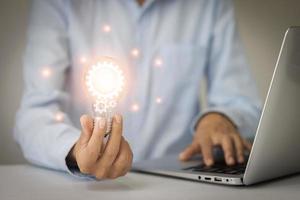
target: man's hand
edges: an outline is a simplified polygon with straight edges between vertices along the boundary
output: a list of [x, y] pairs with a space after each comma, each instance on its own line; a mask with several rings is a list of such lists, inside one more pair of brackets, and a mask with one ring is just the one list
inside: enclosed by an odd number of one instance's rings
[[94, 175], [98, 179], [113, 179], [126, 174], [130, 170], [132, 162], [133, 156], [131, 149], [128, 143], [122, 136], [122, 117], [119, 115], [114, 116], [113, 121], [112, 127], [112, 131], [106, 144], [104, 141], [104, 137], [106, 130], [106, 120], [97, 118], [93, 124], [93, 120], [90, 116], [83, 115], [80, 120], [82, 128], [82, 132], [79, 139], [69, 154], [72, 158], [72, 160], [76, 162], [81, 172], [85, 174]]
[[221, 146], [224, 154], [225, 161], [227, 165], [233, 165], [237, 163], [242, 163], [245, 161], [244, 154], [244, 150], [251, 151], [251, 143], [242, 138], [240, 134], [237, 130], [233, 123], [226, 117], [220, 114], [216, 113], [210, 113], [203, 117], [199, 122], [197, 126], [196, 132], [194, 136], [193, 142], [180, 154], [179, 159], [185, 161], [189, 159], [194, 155], [198, 153], [202, 154], [204, 162], [208, 167], [214, 164], [213, 153], [213, 146]]

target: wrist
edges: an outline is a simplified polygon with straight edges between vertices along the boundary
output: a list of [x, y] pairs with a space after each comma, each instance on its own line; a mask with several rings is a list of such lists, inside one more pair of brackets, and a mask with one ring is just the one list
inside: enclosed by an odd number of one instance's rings
[[197, 130], [200, 125], [210, 124], [212, 122], [224, 121], [224, 120], [231, 125], [236, 129], [237, 129], [237, 127], [236, 125], [229, 117], [222, 113], [218, 112], [210, 112], [208, 113], [207, 113], [200, 118], [197, 124], [196, 128]]

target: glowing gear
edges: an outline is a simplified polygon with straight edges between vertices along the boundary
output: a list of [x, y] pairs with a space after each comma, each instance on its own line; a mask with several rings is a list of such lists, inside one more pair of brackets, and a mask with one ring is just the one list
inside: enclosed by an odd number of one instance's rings
[[88, 89], [91, 95], [100, 100], [106, 100], [113, 99], [119, 96], [123, 88], [124, 84], [124, 76], [122, 72], [119, 67], [111, 62], [105, 61], [103, 62], [99, 62], [92, 66], [88, 72], [86, 78], [86, 83], [88, 87]]

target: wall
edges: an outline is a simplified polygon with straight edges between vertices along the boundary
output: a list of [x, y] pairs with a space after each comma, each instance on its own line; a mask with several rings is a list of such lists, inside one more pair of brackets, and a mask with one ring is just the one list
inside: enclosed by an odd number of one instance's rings
[[[255, 76], [257, 80], [261, 96], [265, 97], [275, 64], [283, 36], [288, 26], [295, 25], [300, 25], [300, 12], [298, 12], [300, 5], [300, 0], [235, 0], [239, 28], [244, 41], [249, 60]], [[7, 163], [14, 163], [25, 162], [18, 147], [14, 142], [12, 136], [12, 129], [14, 122], [14, 116], [18, 106], [22, 89], [22, 68], [21, 70], [22, 54], [25, 42], [28, 8], [28, 0], [8, 0], [1, 2], [0, 13], [0, 93], [0, 144], [1, 148], [0, 155], [0, 164]]]
[[261, 96], [265, 97], [277, 59], [283, 37], [287, 28], [290, 26], [300, 25], [300, 0], [235, 0], [237, 16], [240, 32], [244, 41], [248, 57], [259, 87]]
[[14, 124], [14, 119], [21, 95], [22, 91], [22, 72], [21, 67], [22, 59], [22, 55], [25, 43], [26, 31], [26, 21], [28, 6], [28, 1], [24, 0], [20, 1], [16, 0], [7, 0], [1, 2], [0, 11], [0, 149], [1, 147], [0, 156], [0, 164], [5, 163], [10, 163], [23, 162], [24, 160], [18, 147], [13, 140], [12, 133], [12, 128]]

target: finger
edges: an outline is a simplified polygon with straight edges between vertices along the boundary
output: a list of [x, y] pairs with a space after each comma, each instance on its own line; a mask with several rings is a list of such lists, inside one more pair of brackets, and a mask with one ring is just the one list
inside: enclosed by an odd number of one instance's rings
[[92, 149], [92, 153], [93, 151], [98, 157], [101, 151], [101, 148], [103, 140], [106, 130], [106, 119], [102, 117], [97, 117], [96, 116], [95, 121], [93, 132], [89, 142], [88, 145], [89, 148]]
[[102, 166], [106, 167], [111, 166], [115, 159], [118, 153], [119, 153], [122, 136], [122, 119], [121, 115], [117, 115], [115, 116], [114, 116], [112, 124], [112, 130], [104, 151], [103, 156], [100, 158], [99, 165]]
[[213, 154], [212, 149], [213, 151], [213, 147], [212, 142], [210, 138], [206, 138], [202, 140], [201, 145], [201, 150], [204, 162], [207, 166], [212, 166], [214, 163]]
[[221, 145], [224, 153], [225, 160], [227, 165], [233, 165], [235, 164], [234, 155], [234, 148], [231, 138], [228, 136], [224, 136], [222, 140], [222, 141]]
[[242, 140], [242, 138], [238, 135], [237, 134], [233, 136], [233, 140], [236, 154], [236, 156], [238, 163], [244, 163], [244, 146]]
[[124, 141], [124, 147], [125, 145], [124, 149], [127, 149], [123, 151], [126, 152], [126, 153], [122, 159], [127, 161], [126, 163], [127, 163], [123, 169], [121, 173], [121, 176], [123, 176], [131, 169], [133, 160], [133, 154], [130, 147], [129, 143], [125, 140]]
[[246, 150], [250, 152], [252, 148], [252, 144], [248, 141], [244, 139], [243, 142], [243, 144], [246, 149]]
[[93, 119], [87, 115], [83, 115], [82, 117], [81, 115], [80, 121], [82, 129], [82, 132], [78, 141], [81, 144], [86, 144], [84, 145], [88, 144], [88, 140], [89, 141], [92, 134], [93, 126]]
[[132, 161], [133, 156], [129, 145], [123, 138], [122, 140], [120, 150], [118, 155], [110, 169], [110, 171], [108, 177], [113, 179], [124, 175], [129, 171], [131, 167]]
[[188, 147], [186, 147], [179, 155], [179, 159], [182, 161], [186, 161], [190, 159], [191, 157], [197, 153], [200, 153], [201, 151], [199, 144], [195, 143], [190, 144]]
[[125, 144], [125, 146], [128, 151], [126, 151], [127, 153], [127, 158], [128, 164], [126, 170], [125, 168], [126, 173], [131, 169], [133, 161], [133, 153], [128, 142], [128, 140], [127, 142], [124, 138]]

